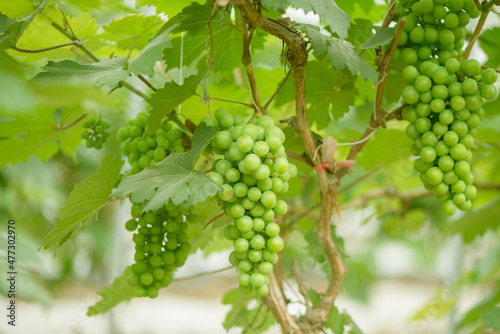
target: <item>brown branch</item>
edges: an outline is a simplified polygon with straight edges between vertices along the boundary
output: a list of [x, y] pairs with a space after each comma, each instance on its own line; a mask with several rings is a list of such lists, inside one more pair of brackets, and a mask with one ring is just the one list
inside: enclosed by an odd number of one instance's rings
[[309, 308], [311, 304], [309, 298], [307, 294], [307, 290], [300, 276], [299, 271], [298, 264], [297, 260], [294, 260], [293, 264], [292, 273], [296, 282], [300, 293], [303, 297], [305, 302], [306, 307]]
[[89, 113], [85, 113], [77, 119], [71, 123], [62, 127], [57, 127], [56, 130], [58, 131], [65, 130], [73, 126], [89, 115]]
[[243, 47], [243, 54], [241, 60], [246, 72], [250, 87], [252, 98], [256, 108], [261, 116], [263, 112], [260, 102], [256, 80], [252, 65], [251, 53], [250, 49], [251, 45], [251, 42], [255, 28], [251, 27], [246, 21], [243, 17], [243, 13], [241, 13], [242, 17], [242, 25]]
[[291, 71], [288, 71], [285, 77], [280, 84], [277, 89], [271, 97], [266, 103], [263, 108], [263, 111], [266, 112], [267, 110], [267, 109], [279, 92], [286, 82], [290, 75]]
[[352, 188], [361, 182], [372, 176], [375, 173], [381, 169], [381, 166], [376, 166], [378, 167], [373, 168], [369, 171], [356, 179], [350, 183], [345, 186], [342, 187], [337, 190], [337, 195], [341, 194]]
[[146, 84], [149, 88], [155, 92], [158, 90], [141, 74], [139, 74], [138, 77], [142, 82]]
[[396, 0], [390, 0], [387, 11], [385, 14], [381, 27], [382, 28], [388, 27], [392, 19], [391, 15], [393, 14], [393, 10], [395, 6], [396, 2]]
[[481, 32], [485, 23], [487, 17], [489, 13], [489, 10], [484, 10], [486, 11], [482, 11], [481, 15], [477, 24], [474, 31], [469, 40], [469, 43], [462, 57], [462, 59], [467, 59], [470, 55], [471, 51]]
[[108, 92], [108, 95], [115, 91], [117, 89], [123, 87], [127, 88], [129, 90], [142, 98], [147, 101], [150, 100], [150, 97], [144, 93], [138, 90], [134, 87], [127, 83], [126, 81], [122, 80], [120, 81], [119, 81], [117, 85]]
[[224, 215], [226, 213], [223, 211], [221, 212], [216, 216], [210, 220], [210, 221], [205, 224], [204, 229], [213, 223], [218, 219]]
[[292, 152], [287, 152], [287, 155], [288, 157], [293, 159], [302, 161], [310, 165], [312, 165], [312, 163], [309, 157], [308, 156], [300, 155], [297, 154]]
[[398, 42], [403, 31], [403, 29], [406, 19], [403, 18], [398, 21], [398, 27], [395, 34], [392, 44], [389, 50], [384, 54], [382, 63], [380, 67], [379, 76], [379, 80], [377, 84], [377, 88], [374, 106], [374, 120], [376, 121], [384, 117], [384, 111], [382, 108], [382, 104], [384, 96], [386, 80], [387, 80], [388, 73], [391, 67], [392, 63], [393, 56], [398, 44]]
[[500, 70], [485, 66], [481, 66], [481, 68], [486, 69], [492, 69], [498, 73], [500, 73]]
[[477, 8], [478, 8], [479, 11], [483, 11], [483, 7], [480, 1], [478, 0], [474, 0], [475, 3]]

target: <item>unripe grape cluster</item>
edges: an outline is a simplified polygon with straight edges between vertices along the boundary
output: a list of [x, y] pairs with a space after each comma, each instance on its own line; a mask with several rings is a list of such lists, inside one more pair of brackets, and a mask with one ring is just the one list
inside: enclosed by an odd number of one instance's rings
[[461, 51], [464, 44], [464, 39], [467, 32], [466, 26], [472, 18], [478, 17], [480, 13], [476, 6], [474, 0], [400, 0], [396, 6], [396, 10], [402, 18], [406, 20], [402, 33], [398, 42], [398, 47], [393, 59], [400, 59], [404, 65], [417, 65], [421, 62], [429, 59], [435, 57], [445, 60], [451, 56], [457, 56]]
[[191, 246], [186, 231], [188, 226], [181, 209], [170, 202], [159, 210], [141, 213], [143, 206], [139, 203], [133, 204], [131, 211], [132, 219], [126, 222], [125, 226], [128, 231], [135, 232], [132, 239], [135, 244], [135, 253], [134, 257], [135, 263], [131, 266], [132, 274], [128, 279], [128, 284], [136, 289], [136, 296], [154, 298], [158, 297], [158, 290], [169, 285], [172, 280], [174, 271], [185, 263]]
[[481, 15], [473, 0], [411, 0], [399, 2], [397, 9], [406, 20], [402, 35], [398, 43], [400, 52], [399, 59], [405, 66], [402, 71], [403, 78], [409, 83], [402, 91], [402, 98], [409, 106], [403, 110], [402, 117], [410, 123], [406, 129], [406, 133], [414, 142], [411, 147], [411, 153], [419, 157], [414, 163], [414, 168], [420, 173], [420, 177], [426, 189], [434, 191], [438, 199], [443, 202], [442, 209], [445, 214], [452, 215], [459, 209], [465, 211], [471, 209], [471, 202], [477, 194], [469, 164], [472, 158], [472, 148], [480, 120], [484, 117], [483, 100], [493, 100], [496, 94], [495, 82], [498, 74], [492, 69], [483, 70], [479, 62], [475, 60], [459, 61], [466, 32], [466, 26], [471, 19]]
[[277, 253], [283, 249], [285, 243], [279, 235], [280, 227], [274, 220], [275, 216], [283, 215], [288, 211], [286, 202], [277, 198], [277, 194], [286, 192], [288, 188], [288, 180], [297, 174], [296, 166], [288, 162], [283, 144], [285, 136], [282, 130], [274, 124], [273, 119], [267, 115], [251, 119], [247, 124], [240, 116], [232, 116], [222, 109], [218, 109], [215, 114], [217, 125], [212, 118], [203, 119], [208, 126], [218, 126], [219, 132], [209, 145], [215, 153], [223, 155], [225, 157], [214, 162], [214, 171], [208, 176], [222, 188], [219, 197], [223, 209], [228, 216], [234, 219], [234, 223], [227, 226], [224, 230], [225, 237], [233, 242], [234, 250], [229, 257], [229, 262], [238, 268], [239, 276], [239, 289], [242, 294], [248, 294], [254, 291], [260, 296], [268, 295], [269, 275], [278, 259]]
[[119, 130], [117, 135], [121, 143], [121, 149], [124, 155], [128, 157], [128, 161], [131, 165], [131, 169], [127, 173], [127, 175], [137, 174], [145, 168], [154, 165], [166, 157], [171, 151], [180, 152], [184, 151], [181, 140], [183, 133], [181, 129], [172, 121], [164, 120], [158, 130], [149, 135], [145, 130], [148, 114], [144, 112], [140, 112], [135, 119], [131, 119], [127, 120], [124, 127]]
[[83, 122], [83, 127], [86, 129], [81, 132], [81, 138], [85, 140], [85, 146], [88, 148], [92, 148], [101, 149], [106, 140], [109, 136], [109, 130], [110, 126], [109, 122], [101, 120], [100, 118], [96, 120], [93, 117]]

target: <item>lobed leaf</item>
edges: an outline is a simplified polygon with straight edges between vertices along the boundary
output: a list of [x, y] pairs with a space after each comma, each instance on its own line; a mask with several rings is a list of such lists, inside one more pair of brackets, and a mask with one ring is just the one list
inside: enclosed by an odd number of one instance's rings
[[122, 275], [114, 279], [112, 283], [107, 287], [98, 292], [98, 295], [102, 297], [102, 299], [94, 305], [88, 308], [87, 315], [92, 316], [104, 313], [108, 311], [117, 305], [122, 302], [128, 301], [135, 297], [135, 292], [136, 288], [129, 285], [127, 281], [128, 277], [132, 275], [132, 271], [130, 266], [127, 266]]
[[387, 28], [382, 28], [376, 31], [375, 35], [374, 35], [367, 39], [365, 43], [362, 44], [359, 48], [363, 49], [367, 49], [376, 48], [376, 47], [385, 45], [391, 41], [394, 38], [395, 34], [395, 28], [389, 28], [385, 27]]
[[109, 201], [109, 196], [113, 187], [119, 179], [120, 170], [123, 164], [120, 155], [113, 153], [109, 153], [103, 160], [96, 172], [74, 187], [63, 207], [58, 211], [58, 220], [53, 230], [46, 235], [44, 239], [43, 245], [45, 249], [58, 246], [65, 242], [74, 233], [77, 228], [82, 226], [95, 216]]
[[190, 151], [183, 153], [173, 153], [151, 168], [147, 168], [135, 175], [124, 178], [116, 191], [110, 196], [116, 198], [123, 198], [131, 193], [131, 201], [135, 203], [139, 202], [143, 204], [143, 212], [153, 211], [172, 201], [175, 206], [184, 203], [185, 208], [206, 200], [207, 198], [216, 194], [219, 188], [209, 177], [202, 172], [194, 170], [194, 166], [197, 159], [210, 140], [215, 136], [216, 130], [211, 127], [207, 127], [202, 123], [197, 127], [193, 137], [192, 146]]
[[112, 87], [116, 86], [120, 80], [125, 80], [128, 75], [128, 71], [122, 70], [128, 57], [123, 57], [101, 62], [88, 64], [80, 64], [71, 60], [65, 60], [57, 62], [51, 61], [45, 66], [43, 68], [46, 72], [41, 72], [35, 76], [34, 80], [43, 80], [46, 82], [55, 82], [70, 81], [88, 84], [89, 86], [96, 85], [106, 85]]
[[162, 119], [175, 108], [183, 102], [195, 94], [198, 85], [203, 77], [204, 72], [201, 72], [197, 75], [193, 75], [186, 78], [183, 85], [179, 85], [173, 81], [165, 83], [164, 87], [162, 89], [158, 89], [156, 92], [148, 102], [153, 108], [150, 112], [151, 114], [147, 122], [148, 131], [153, 131], [158, 128]]

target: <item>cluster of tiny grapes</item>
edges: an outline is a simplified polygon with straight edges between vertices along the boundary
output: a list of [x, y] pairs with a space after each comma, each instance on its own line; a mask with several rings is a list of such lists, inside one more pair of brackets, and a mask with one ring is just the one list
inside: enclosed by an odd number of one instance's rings
[[121, 143], [121, 149], [124, 155], [128, 157], [128, 161], [131, 165], [131, 169], [127, 173], [127, 175], [137, 174], [145, 168], [154, 165], [163, 159], [173, 150], [177, 152], [183, 152], [184, 150], [181, 144], [182, 130], [172, 121], [164, 121], [158, 130], [150, 134], [145, 131], [145, 127], [148, 116], [146, 112], [142, 112], [137, 115], [135, 119], [131, 119], [127, 120], [124, 127], [119, 130], [117, 135]]
[[185, 263], [191, 246], [188, 240], [188, 236], [185, 232], [188, 226], [184, 219], [184, 213], [177, 207], [170, 202], [159, 210], [142, 213], [142, 203], [134, 203], [131, 210], [132, 219], [126, 222], [125, 226], [128, 231], [135, 232], [132, 239], [135, 244], [135, 253], [134, 257], [135, 263], [131, 266], [132, 274], [128, 279], [128, 284], [136, 289], [136, 296], [154, 298], [158, 297], [158, 290], [169, 285], [172, 280], [174, 271]]
[[461, 55], [465, 32], [465, 26], [471, 17], [477, 17], [479, 13], [473, 1], [455, 0], [444, 1], [432, 0], [402, 1], [407, 14], [402, 39], [399, 44], [401, 49], [401, 60], [405, 66], [402, 71], [403, 78], [409, 83], [402, 91], [402, 98], [409, 106], [404, 109], [401, 116], [410, 123], [406, 129], [406, 133], [414, 142], [411, 147], [411, 153], [419, 157], [414, 163], [415, 170], [419, 172], [422, 182], [427, 189], [434, 191], [438, 199], [443, 202], [442, 211], [448, 215], [453, 215], [457, 209], [468, 211], [471, 207], [471, 200], [475, 198], [477, 191], [473, 184], [473, 177], [469, 163], [472, 158], [472, 148], [480, 120], [484, 118], [483, 99], [492, 100], [496, 95], [495, 82], [498, 74], [492, 69], [482, 69], [479, 62], [471, 59], [460, 62], [457, 58]]
[[81, 138], [85, 140], [85, 146], [88, 148], [92, 148], [101, 149], [103, 144], [105, 143], [109, 135], [109, 130], [110, 126], [109, 122], [101, 120], [100, 117], [97, 121], [95, 118], [91, 118], [82, 123], [84, 128], [86, 129], [81, 132]]
[[239, 276], [239, 289], [242, 294], [248, 294], [255, 290], [260, 297], [268, 294], [269, 275], [278, 259], [277, 253], [283, 249], [285, 243], [279, 235], [280, 229], [279, 225], [273, 221], [276, 215], [284, 215], [287, 211], [287, 205], [285, 201], [277, 199], [277, 194], [286, 192], [288, 188], [288, 180], [297, 174], [296, 166], [288, 162], [283, 145], [285, 138], [283, 131], [275, 125], [273, 119], [268, 116], [262, 116], [251, 119], [247, 124], [240, 116], [232, 116], [222, 109], [215, 111], [216, 124], [212, 118], [204, 118], [205, 125], [218, 127], [219, 132], [210, 144], [212, 151], [225, 157], [214, 162], [214, 171], [209, 174], [210, 178], [222, 188], [219, 197], [222, 208], [228, 216], [234, 219], [234, 223], [227, 226], [224, 230], [225, 237], [233, 242], [234, 250], [229, 257], [229, 262], [238, 268]]

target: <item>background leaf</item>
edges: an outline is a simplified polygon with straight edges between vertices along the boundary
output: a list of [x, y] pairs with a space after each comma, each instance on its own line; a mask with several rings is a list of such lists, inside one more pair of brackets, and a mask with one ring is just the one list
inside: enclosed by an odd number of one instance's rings
[[114, 87], [121, 80], [125, 80], [129, 72], [122, 69], [127, 59], [126, 57], [123, 58], [116, 58], [111, 60], [88, 64], [80, 64], [70, 60], [66, 60], [58, 62], [49, 61], [47, 65], [42, 68], [46, 71], [44, 72], [40, 72], [33, 80], [43, 80], [46, 82], [56, 82], [65, 81], [82, 82], [91, 85], [100, 85], [104, 84], [110, 87]]
[[382, 28], [378, 30], [377, 30], [376, 34], [372, 36], [364, 43], [359, 47], [362, 49], [367, 49], [374, 48], [380, 46], [386, 45], [388, 43], [394, 38], [395, 32], [395, 28]]
[[68, 236], [72, 234], [78, 227], [81, 227], [96, 215], [104, 205], [108, 203], [111, 190], [118, 180], [120, 170], [123, 164], [119, 155], [115, 154], [109, 154], [103, 160], [96, 173], [90, 176], [80, 183], [76, 184], [66, 201], [63, 207], [59, 210], [58, 219], [54, 228], [45, 238], [43, 244], [45, 249], [60, 245], [67, 240]]
[[375, 132], [372, 138], [368, 141], [362, 151], [358, 155], [356, 160], [358, 164], [366, 169], [370, 169], [380, 164], [389, 164], [403, 158], [410, 157], [410, 152], [409, 148], [412, 142], [403, 131], [386, 129], [380, 129]]

